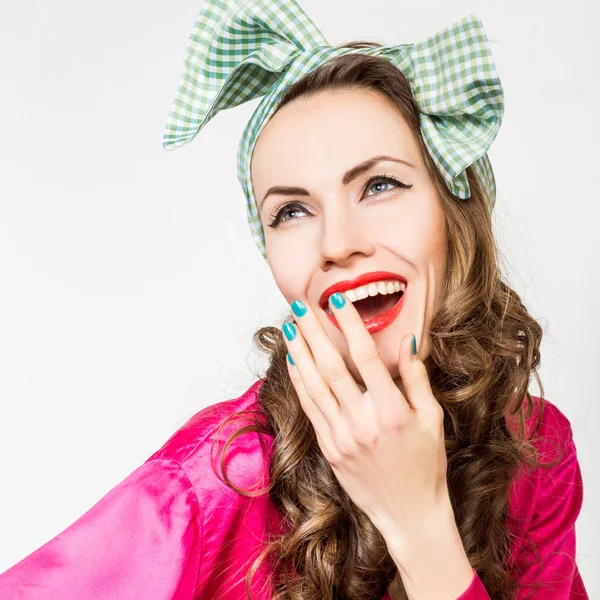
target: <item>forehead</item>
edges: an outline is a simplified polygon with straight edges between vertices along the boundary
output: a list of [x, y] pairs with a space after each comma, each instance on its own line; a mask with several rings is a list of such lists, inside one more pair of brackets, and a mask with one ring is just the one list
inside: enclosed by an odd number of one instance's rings
[[253, 183], [257, 189], [275, 183], [285, 185], [293, 182], [281, 179], [287, 175], [296, 179], [301, 174], [327, 167], [330, 172], [337, 168], [344, 170], [375, 155], [388, 154], [416, 163], [419, 159], [418, 145], [409, 125], [396, 107], [384, 96], [374, 90], [360, 90], [323, 92], [313, 97], [298, 98], [281, 108], [264, 127], [256, 143], [251, 162], [251, 172]]

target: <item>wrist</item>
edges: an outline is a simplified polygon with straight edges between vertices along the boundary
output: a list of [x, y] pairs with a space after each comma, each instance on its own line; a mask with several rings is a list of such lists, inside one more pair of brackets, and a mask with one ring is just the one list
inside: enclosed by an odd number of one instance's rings
[[463, 548], [460, 536], [449, 497], [442, 500], [437, 506], [417, 519], [413, 518], [409, 525], [401, 527], [392, 526], [383, 530], [383, 536], [389, 549], [390, 554], [396, 563], [409, 564], [412, 557], [425, 553], [433, 547], [458, 547]]
[[[410, 532], [405, 531], [402, 535], [389, 535], [386, 540], [390, 554], [395, 562], [409, 598], [445, 600], [453, 600], [466, 591], [473, 580], [473, 570], [464, 549], [450, 504], [437, 512], [422, 520], [418, 526], [412, 527]], [[435, 572], [435, 577], [430, 576]]]

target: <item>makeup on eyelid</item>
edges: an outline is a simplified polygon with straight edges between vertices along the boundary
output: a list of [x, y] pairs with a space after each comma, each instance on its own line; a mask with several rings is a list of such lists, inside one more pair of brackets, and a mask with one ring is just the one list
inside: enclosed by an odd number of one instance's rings
[[[396, 186], [397, 189], [409, 189], [413, 187], [412, 184], [406, 184], [399, 180], [396, 176], [385, 174], [371, 176], [364, 185], [361, 199], [365, 196], [365, 192], [371, 187], [378, 183], [387, 183]], [[282, 215], [288, 214], [285, 212], [294, 209], [306, 212], [306, 210], [302, 205], [297, 202], [289, 202], [282, 205], [276, 206], [273, 210], [270, 217], [271, 221], [268, 226], [274, 229], [280, 224]], [[371, 196], [376, 196], [392, 190], [384, 190]]]

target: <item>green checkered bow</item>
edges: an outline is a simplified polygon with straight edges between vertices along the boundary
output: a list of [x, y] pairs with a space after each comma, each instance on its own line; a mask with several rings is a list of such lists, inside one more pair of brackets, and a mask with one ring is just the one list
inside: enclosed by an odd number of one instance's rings
[[495, 180], [487, 152], [499, 129], [503, 113], [503, 92], [483, 26], [477, 17], [470, 15], [421, 42], [372, 48], [339, 48], [330, 46], [320, 31], [295, 0], [206, 0], [187, 42], [181, 80], [167, 120], [163, 136], [163, 147], [169, 151], [189, 142], [210, 119], [220, 111], [263, 96], [242, 134], [238, 152], [238, 176], [247, 200], [247, 215], [252, 234], [266, 260], [264, 234], [250, 178], [251, 157], [258, 136], [275, 111], [278, 100], [288, 86], [326, 61], [346, 53], [361, 53], [380, 56], [391, 61], [408, 77], [420, 112], [420, 126], [430, 154], [453, 194], [461, 199], [470, 198], [470, 192], [465, 169], [472, 164], [486, 186], [492, 211], [495, 201]]

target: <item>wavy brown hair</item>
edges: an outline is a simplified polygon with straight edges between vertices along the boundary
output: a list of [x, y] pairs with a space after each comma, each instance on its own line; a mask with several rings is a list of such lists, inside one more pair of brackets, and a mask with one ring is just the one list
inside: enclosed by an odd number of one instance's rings
[[[277, 109], [295, 99], [338, 90], [373, 89], [393, 103], [411, 128], [444, 208], [448, 239], [448, 262], [443, 301], [430, 322], [430, 356], [426, 361], [433, 393], [444, 410], [445, 445], [448, 460], [447, 481], [454, 513], [466, 554], [493, 600], [512, 600], [518, 585], [508, 562], [511, 540], [508, 506], [510, 484], [520, 468], [540, 466], [533, 438], [525, 436], [525, 422], [533, 416], [534, 404], [528, 390], [531, 373], [536, 377], [542, 397], [532, 435], [536, 433], [543, 414], [543, 386], [538, 374], [542, 328], [528, 312], [517, 293], [502, 280], [486, 191], [470, 166], [467, 172], [472, 197], [466, 201], [453, 197], [429, 155], [419, 128], [419, 112], [408, 80], [388, 59], [351, 52], [321, 65], [285, 90]], [[314, 429], [301, 407], [286, 366], [287, 349], [280, 327], [268, 326], [255, 331], [253, 343], [270, 358], [258, 396], [258, 410], [233, 415], [221, 424], [223, 428], [231, 418], [251, 417], [249, 424], [236, 430], [224, 446], [219, 459], [224, 481], [238, 493], [250, 496], [267, 493], [288, 527], [286, 533], [270, 541], [245, 574], [247, 598], [251, 598], [250, 583], [261, 562], [269, 558], [275, 600], [379, 600], [392, 583], [393, 598], [406, 598], [404, 587], [381, 534], [341, 487], [318, 445]], [[245, 491], [234, 486], [225, 474], [225, 452], [238, 436], [252, 431], [274, 436], [267, 489]], [[358, 41], [341, 46], [349, 48], [377, 47], [381, 44]], [[291, 313], [283, 320], [292, 322]]]

